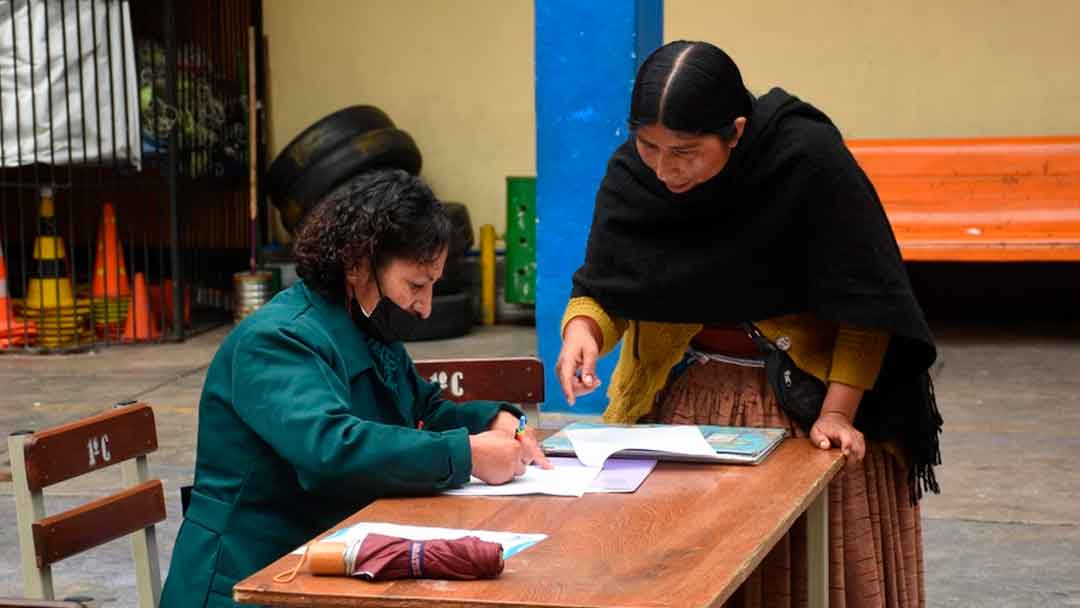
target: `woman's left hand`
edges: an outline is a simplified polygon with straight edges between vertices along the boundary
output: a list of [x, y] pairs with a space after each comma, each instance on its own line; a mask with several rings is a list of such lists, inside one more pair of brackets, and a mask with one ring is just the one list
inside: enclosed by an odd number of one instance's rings
[[822, 412], [810, 431], [811, 442], [816, 446], [822, 449], [828, 449], [834, 446], [839, 446], [850, 464], [856, 464], [862, 461], [865, 455], [865, 440], [863, 434], [854, 427], [850, 418], [839, 412]]
[[[544, 454], [535, 436], [534, 428], [526, 426], [524, 433], [516, 437], [521, 441], [523, 461], [525, 465], [536, 464], [545, 469], [553, 468]], [[511, 438], [515, 438], [519, 423], [519, 418], [504, 410], [498, 413], [488, 429], [505, 433]]]

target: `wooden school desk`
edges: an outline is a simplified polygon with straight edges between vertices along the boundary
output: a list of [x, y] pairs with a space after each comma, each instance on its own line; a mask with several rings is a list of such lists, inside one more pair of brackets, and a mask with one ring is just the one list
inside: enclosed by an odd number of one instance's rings
[[378, 500], [332, 529], [364, 521], [547, 534], [549, 538], [510, 558], [500, 578], [486, 581], [407, 580], [375, 583], [342, 577], [317, 577], [304, 573], [288, 584], [273, 583], [273, 576], [295, 565], [300, 556], [287, 555], [233, 587], [236, 602], [276, 606], [433, 607], [692, 607], [717, 606], [730, 597], [802, 513], [807, 512], [810, 606], [827, 606], [827, 485], [844, 464], [839, 450], [818, 450], [805, 439], [788, 439], [760, 466], [745, 466], [660, 463], [635, 494], [586, 494], [582, 499], [538, 496], [512, 497], [434, 497]]

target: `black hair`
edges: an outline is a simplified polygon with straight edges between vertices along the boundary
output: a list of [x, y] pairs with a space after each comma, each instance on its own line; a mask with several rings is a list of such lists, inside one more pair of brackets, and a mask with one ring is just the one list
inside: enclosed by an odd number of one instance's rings
[[734, 120], [740, 116], [749, 118], [753, 99], [744, 84], [738, 67], [724, 51], [707, 42], [681, 40], [669, 43], [654, 51], [643, 63], [636, 76], [631, 99], [629, 124], [632, 130], [648, 125], [659, 124], [672, 130], [696, 134], [716, 134], [728, 141], [735, 135]]
[[404, 259], [424, 263], [434, 260], [449, 246], [451, 223], [445, 209], [422, 180], [401, 170], [376, 170], [355, 176], [326, 196], [308, 213], [298, 232], [294, 247], [298, 274], [310, 288], [332, 299], [345, 300], [345, 275], [354, 269], [365, 259], [373, 259], [373, 269], [382, 268], [393, 259]]

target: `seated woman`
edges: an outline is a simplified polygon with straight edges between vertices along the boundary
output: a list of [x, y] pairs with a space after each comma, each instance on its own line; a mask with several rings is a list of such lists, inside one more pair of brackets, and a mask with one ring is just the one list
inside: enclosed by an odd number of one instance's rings
[[509, 404], [483, 401], [457, 404], [439, 398], [440, 388], [421, 379], [397, 335], [402, 325], [430, 315], [433, 285], [442, 275], [451, 225], [440, 203], [420, 180], [400, 171], [378, 171], [358, 176], [316, 205], [300, 230], [294, 246], [300, 280], [236, 327], [211, 362], [200, 402], [194, 486], [162, 594], [161, 607], [232, 606], [232, 586], [380, 497], [434, 493], [466, 483], [472, 475], [490, 483], [507, 483], [535, 459], [547, 465], [531, 432], [514, 440], [521, 412]]

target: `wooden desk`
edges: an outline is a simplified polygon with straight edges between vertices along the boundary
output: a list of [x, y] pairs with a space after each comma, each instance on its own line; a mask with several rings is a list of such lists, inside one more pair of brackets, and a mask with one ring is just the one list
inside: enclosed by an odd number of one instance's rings
[[811, 606], [827, 606], [827, 485], [844, 464], [839, 450], [820, 451], [804, 439], [788, 439], [758, 467], [661, 463], [635, 494], [588, 494], [580, 499], [538, 496], [505, 498], [441, 497], [378, 500], [333, 529], [364, 521], [549, 534], [549, 538], [508, 560], [502, 577], [488, 581], [403, 581], [375, 583], [341, 577], [318, 577], [302, 574], [289, 584], [273, 583], [272, 576], [295, 565], [299, 556], [287, 555], [233, 587], [236, 602], [282, 606], [422, 606], [604, 607], [608, 606], [677, 607], [718, 606], [731, 596], [803, 511], [808, 513]]

